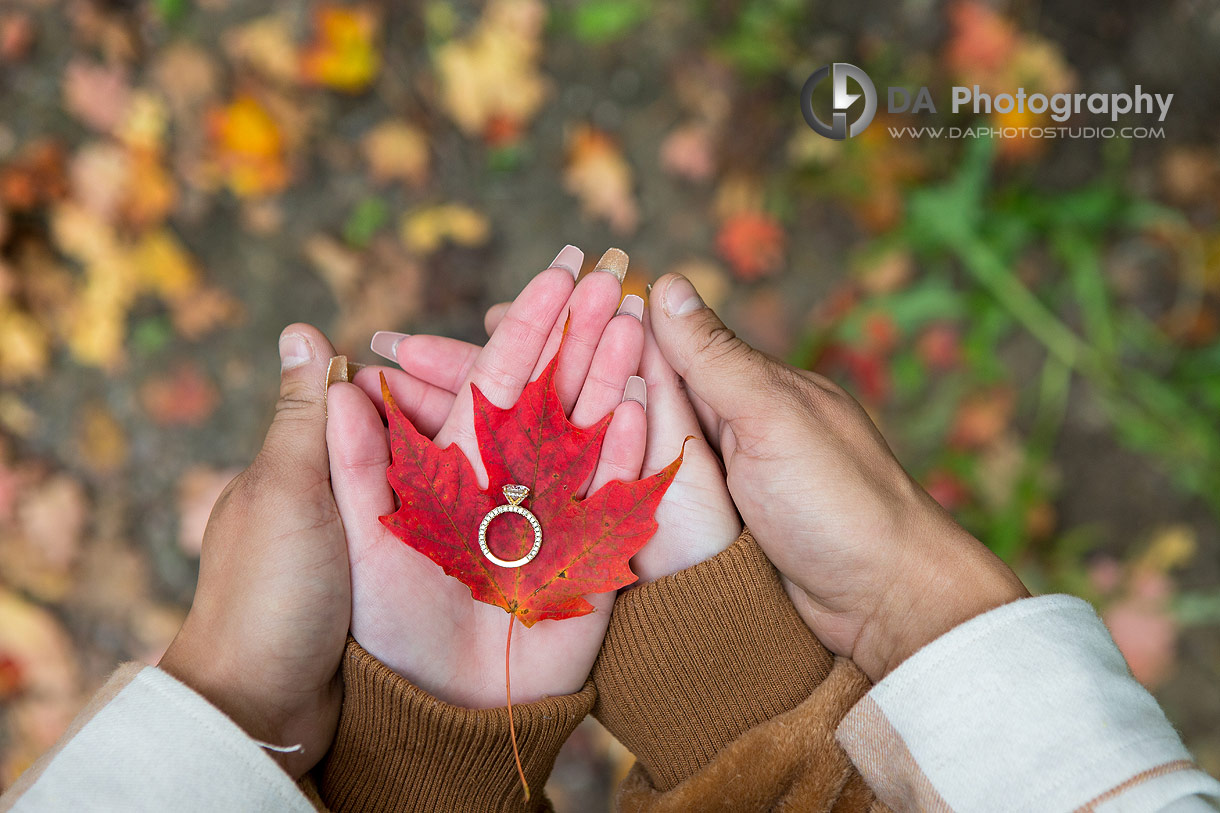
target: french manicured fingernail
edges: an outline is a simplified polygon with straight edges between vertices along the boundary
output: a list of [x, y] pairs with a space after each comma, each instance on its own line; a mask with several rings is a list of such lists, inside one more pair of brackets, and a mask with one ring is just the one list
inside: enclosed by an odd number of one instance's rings
[[706, 307], [693, 286], [686, 278], [679, 276], [670, 282], [664, 294], [664, 310], [668, 316], [673, 317], [685, 315]]
[[630, 376], [626, 383], [622, 401], [634, 401], [640, 404], [646, 410], [647, 405], [646, 386], [645, 380], [639, 376]]
[[642, 321], [642, 317], [644, 309], [644, 300], [637, 295], [631, 294], [627, 294], [623, 299], [615, 315], [625, 314], [629, 314]]
[[595, 271], [603, 271], [611, 273], [621, 282], [625, 279], [629, 263], [629, 256], [619, 248], [609, 248], [602, 256], [595, 267]]
[[549, 267], [558, 267], [569, 271], [572, 275], [574, 279], [579, 276], [579, 273], [583, 264], [584, 256], [583, 252], [578, 248], [572, 245], [566, 245], [559, 253], [551, 263]]
[[313, 347], [303, 336], [297, 333], [282, 334], [279, 340], [279, 350], [282, 371], [287, 371], [307, 363], [313, 359]]
[[372, 337], [370, 348], [374, 353], [397, 364], [396, 348], [403, 339], [407, 338], [408, 334], [388, 331], [379, 331]]

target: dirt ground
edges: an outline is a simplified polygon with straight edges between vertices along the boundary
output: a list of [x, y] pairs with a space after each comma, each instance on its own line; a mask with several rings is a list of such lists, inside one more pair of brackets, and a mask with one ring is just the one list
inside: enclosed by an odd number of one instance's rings
[[[381, 62], [364, 85], [344, 89], [345, 74], [286, 78], [233, 43], [254, 20], [278, 19], [287, 34], [254, 47], [308, 48], [317, 38], [314, 5], [172, 0], [152, 3], [16, 0], [0, 8], [0, 168], [45, 190], [26, 201], [0, 182], [0, 339], [13, 343], [15, 312], [45, 329], [32, 371], [0, 352], [0, 629], [0, 738], [0, 788], [14, 779], [117, 663], [160, 656], [189, 605], [197, 576], [199, 524], [224, 481], [252, 458], [269, 420], [277, 383], [276, 337], [293, 320], [317, 324], [357, 361], [372, 362], [367, 339], [380, 328], [482, 341], [485, 308], [510, 297], [567, 242], [594, 258], [613, 244], [631, 253], [630, 291], [675, 268], [692, 274], [742, 336], [768, 351], [846, 376], [921, 481], [948, 472], [966, 518], [984, 515], [1000, 451], [1022, 450], [1034, 432], [1043, 347], [1016, 328], [994, 346], [1008, 370], [1000, 376], [964, 349], [941, 389], [985, 394], [986, 436], [960, 447], [963, 408], [954, 401], [941, 434], [920, 434], [937, 395], [868, 399], [862, 368], [899, 381], [898, 360], [915, 331], [883, 353], [828, 328], [827, 303], [891, 301], [944, 265], [963, 342], [983, 298], [964, 275], [898, 241], [905, 277], [870, 289], [866, 256], [901, 232], [905, 196], [952, 176], [961, 159], [956, 145], [887, 143], [799, 163], [810, 138], [798, 111], [799, 86], [817, 65], [847, 59], [879, 75], [947, 81], [946, 42], [988, 42], [986, 25], [965, 35], [951, 7], [932, 2], [838, 4], [775, 2], [604, 3], [606, 16], [509, 1], [526, 31], [521, 83], [542, 81], [543, 98], [533, 110], [495, 109], [470, 125], [464, 105], [497, 89], [475, 58], [464, 103], [445, 96], [440, 52], [478, 30], [481, 7], [459, 3], [358, 6], [375, 21], [368, 39]], [[1127, 656], [1152, 659], [1150, 686], [1204, 768], [1220, 775], [1220, 529], [1215, 501], [1179, 483], [1174, 459], [1124, 441], [1096, 388], [1078, 375], [1024, 508], [1013, 564], [1038, 589], [1078, 589], [1103, 610], [1137, 605], [1145, 620]], [[1120, 90], [1136, 83], [1175, 95], [1165, 139], [1131, 143], [1120, 175], [1125, 192], [1176, 211], [1202, 246], [1219, 234], [1220, 6], [1176, 0], [1168, 3], [993, 4], [1014, 42], [1043, 43], [1080, 89]], [[174, 290], [161, 263], [131, 299], [93, 312], [85, 282], [102, 264], [66, 249], [61, 214], [80, 203], [100, 232], [127, 247], [168, 232], [179, 247], [189, 284]], [[1117, 233], [1104, 238], [1102, 266], [1121, 306], [1160, 321], [1187, 285], [1165, 260], [1167, 239]], [[604, 729], [587, 720], [565, 748], [548, 789], [560, 810], [602, 810], [631, 759]], [[995, 183], [1065, 195], [1105, 173], [1107, 152], [1097, 141], [1075, 141], [999, 165]], [[81, 187], [109, 182], [82, 154], [96, 144], [114, 146], [132, 167], [149, 154], [174, 190], [172, 205], [156, 206], [157, 192], [130, 181], [134, 203], [83, 205]], [[181, 107], [157, 67], [183, 43], [209, 81]], [[406, 122], [422, 159], [396, 140], [393, 172], [378, 178], [367, 134], [385, 122]], [[1075, 329], [1083, 319], [1050, 273], [1032, 274], [1014, 268]], [[148, 94], [168, 123], [135, 147], [133, 95]], [[268, 112], [252, 137], [232, 122], [244, 93]], [[87, 319], [115, 327], [118, 351], [64, 327]], [[93, 76], [75, 97], [66, 89], [80, 65], [116, 66], [116, 80]], [[60, 168], [36, 174], [28, 150], [39, 143], [59, 145]], [[1200, 324], [1181, 351], [1202, 357], [1216, 348], [1216, 330]], [[1216, 284], [1209, 280], [1198, 299], [1214, 321]], [[1191, 159], [1197, 189], [1166, 168]], [[755, 214], [767, 228], [732, 241]], [[1189, 538], [1189, 554], [1166, 554], [1173, 540]], [[252, 148], [242, 138], [271, 140], [279, 149]], [[1135, 267], [1140, 284], [1127, 286], [1121, 270]], [[986, 542], [990, 520], [970, 525]]]

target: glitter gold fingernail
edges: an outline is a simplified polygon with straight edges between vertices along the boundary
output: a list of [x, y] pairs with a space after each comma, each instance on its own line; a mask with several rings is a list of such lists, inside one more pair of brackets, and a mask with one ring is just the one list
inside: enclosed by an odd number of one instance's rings
[[596, 271], [605, 271], [613, 274], [621, 283], [625, 278], [629, 263], [629, 256], [619, 248], [609, 248], [598, 261], [595, 268]]

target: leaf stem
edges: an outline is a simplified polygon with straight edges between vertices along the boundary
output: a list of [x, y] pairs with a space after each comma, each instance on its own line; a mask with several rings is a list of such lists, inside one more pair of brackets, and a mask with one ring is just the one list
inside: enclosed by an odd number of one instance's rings
[[512, 708], [510, 680], [510, 662], [509, 658], [513, 628], [516, 617], [509, 613], [509, 627], [506, 642], [505, 675], [507, 706], [510, 730], [510, 735], [516, 767], [523, 787], [525, 801], [528, 802], [530, 798], [530, 789], [524, 773], [519, 753], [515, 730]]

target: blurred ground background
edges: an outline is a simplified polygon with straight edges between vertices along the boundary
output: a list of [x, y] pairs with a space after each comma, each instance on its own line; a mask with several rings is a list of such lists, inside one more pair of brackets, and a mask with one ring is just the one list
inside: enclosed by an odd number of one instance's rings
[[[52, 743], [87, 695], [124, 659], [157, 660], [192, 598], [203, 526], [215, 495], [258, 448], [277, 386], [276, 335], [291, 320], [313, 321], [360, 361], [375, 329], [439, 332], [480, 341], [482, 310], [513, 293], [569, 241], [595, 259], [610, 244], [632, 254], [631, 291], [671, 269], [686, 272], [736, 329], [761, 348], [839, 379], [867, 405], [911, 472], [1038, 591], [1071, 591], [1097, 604], [1140, 679], [1154, 691], [1206, 770], [1220, 775], [1220, 343], [1220, 107], [1220, 6], [1213, 2], [806, 3], [789, 0], [599, 0], [546, 7], [533, 0], [344, 5], [196, 0], [4, 0], [0, 14], [0, 789]], [[953, 83], [993, 90], [1175, 93], [1163, 140], [987, 141], [891, 139], [885, 124], [1036, 124], [1038, 117], [935, 114], [878, 119], [859, 139], [834, 143], [811, 133], [798, 110], [799, 88], [817, 66], [852, 61], [884, 86], [928, 84], [943, 107]], [[550, 787], [560, 810], [602, 809], [630, 759], [595, 723], [585, 723], [565, 750]], [[1104, 123], [1085, 113], [1072, 126]]]

